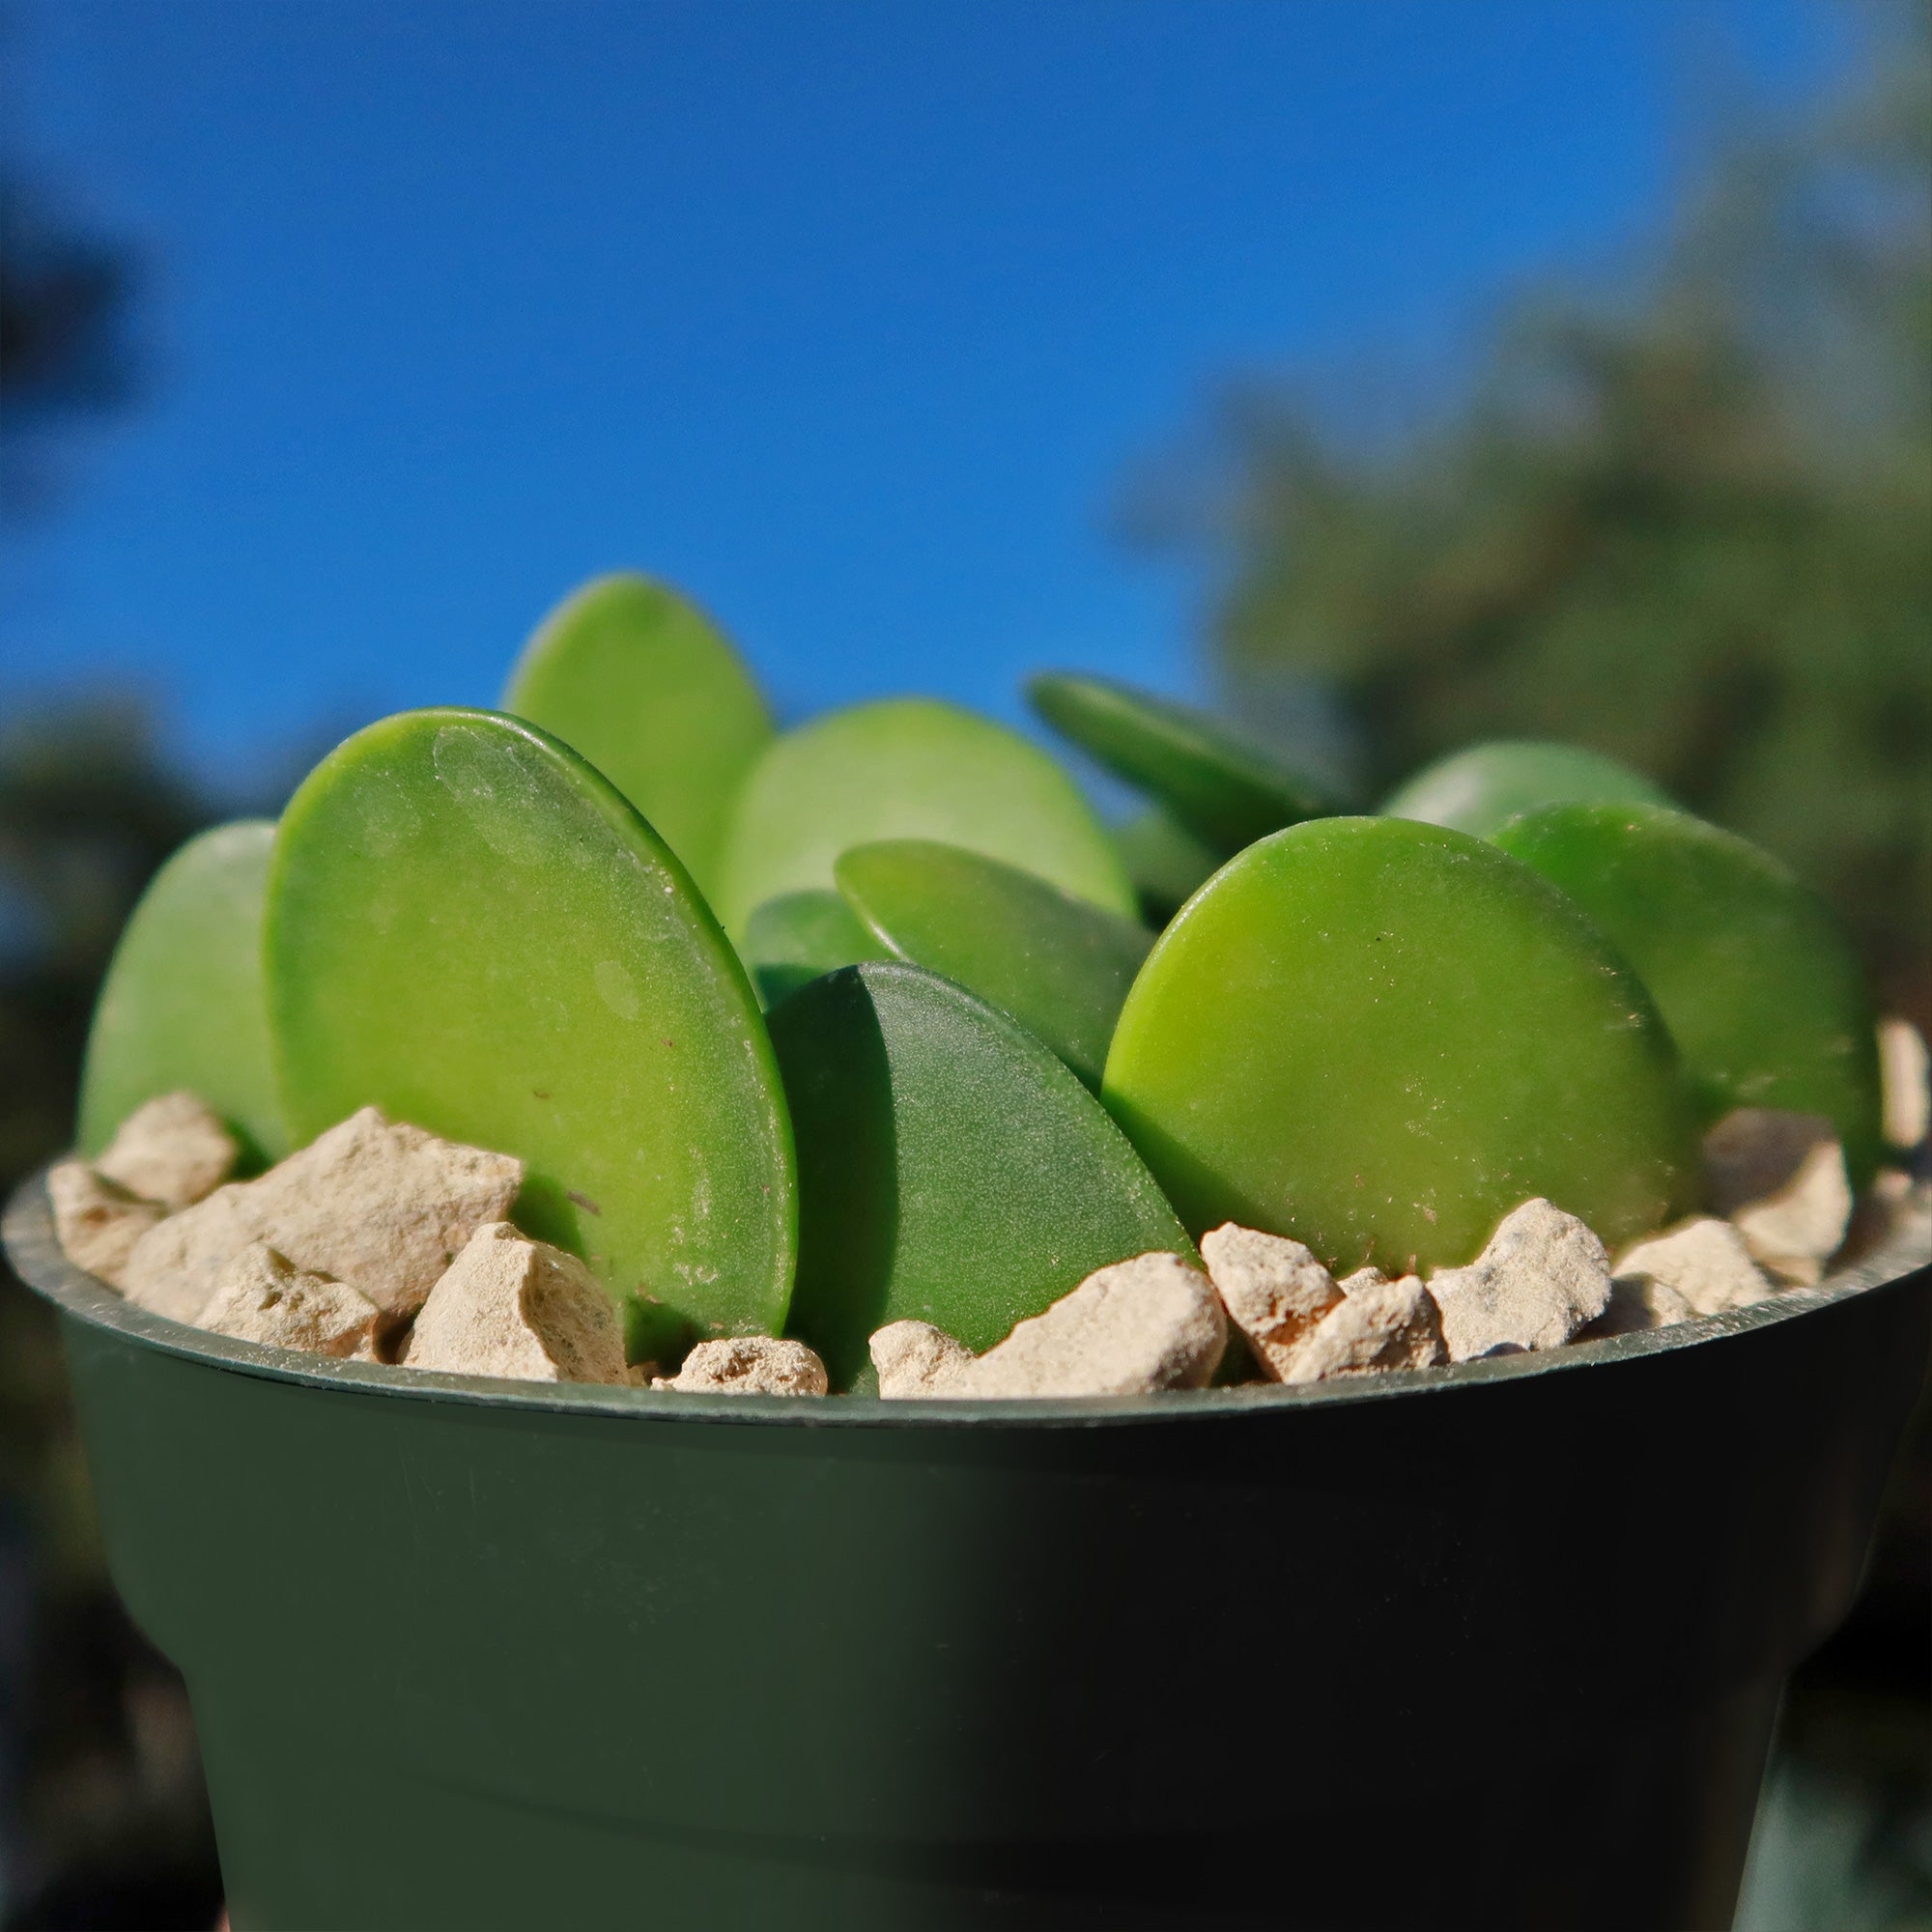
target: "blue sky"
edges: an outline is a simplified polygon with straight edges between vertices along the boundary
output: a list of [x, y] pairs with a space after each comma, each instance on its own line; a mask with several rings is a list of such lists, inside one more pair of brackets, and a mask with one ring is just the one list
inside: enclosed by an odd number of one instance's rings
[[907, 0], [903, 4], [492, 0], [24, 0], [11, 31], [20, 145], [88, 216], [137, 241], [152, 262], [144, 324], [153, 391], [140, 412], [84, 440], [59, 514], [7, 536], [0, 707], [54, 689], [133, 685], [154, 693], [185, 754], [213, 774], [242, 774], [316, 731], [425, 701], [491, 702], [520, 639], [554, 598], [593, 571], [637, 565], [684, 583], [735, 633], [787, 713], [891, 690], [931, 690], [1016, 717], [1015, 680], [1041, 663], [1097, 666], [1177, 690], [1202, 689], [1196, 582], [1125, 552], [1108, 523], [1123, 473], [1179, 438], [1222, 377], [1262, 366], [1348, 375], [1388, 356], [1413, 371], [1447, 373], [1508, 289], [1554, 273], [1611, 273], [1655, 227], [1703, 115], [1694, 89], [1725, 64], [1773, 96], [1804, 92], [1835, 58], [1842, 20], [1804, 0]]

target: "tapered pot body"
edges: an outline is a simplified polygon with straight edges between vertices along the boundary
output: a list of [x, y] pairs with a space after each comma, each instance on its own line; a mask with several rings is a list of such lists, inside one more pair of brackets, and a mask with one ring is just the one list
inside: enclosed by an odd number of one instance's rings
[[63, 1261], [34, 1182], [8, 1216], [14, 1264], [58, 1305], [114, 1576], [134, 1615], [186, 1676], [200, 1731], [236, 1927], [1686, 1927], [1728, 1924], [1782, 1678], [1840, 1619], [1856, 1589], [1886, 1473], [1925, 1370], [1932, 1283], [1921, 1258], [1894, 1251], [1825, 1288], [1649, 1336], [1419, 1375], [1111, 1402], [964, 1405], [695, 1397], [394, 1375], [206, 1337], [132, 1309]]

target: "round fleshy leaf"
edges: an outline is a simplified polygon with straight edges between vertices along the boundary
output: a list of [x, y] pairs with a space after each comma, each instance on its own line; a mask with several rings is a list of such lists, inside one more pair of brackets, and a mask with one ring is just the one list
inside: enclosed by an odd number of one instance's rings
[[743, 778], [775, 734], [765, 701], [731, 644], [705, 614], [674, 589], [639, 575], [618, 574], [594, 580], [564, 601], [535, 632], [516, 664], [501, 707], [560, 738], [600, 770], [655, 828], [707, 895], [716, 887], [728, 813]]
[[1211, 847], [1181, 826], [1164, 810], [1156, 806], [1111, 829], [1115, 842], [1134, 887], [1143, 918], [1156, 928], [1163, 927], [1230, 855]]
[[1513, 817], [1555, 803], [1587, 802], [1671, 804], [1666, 795], [1648, 779], [1602, 753], [1571, 745], [1535, 741], [1495, 741], [1470, 746], [1445, 756], [1410, 777], [1380, 808], [1383, 815], [1435, 824], [1488, 838]]
[[1738, 837], [1683, 812], [1645, 805], [1571, 805], [1529, 813], [1497, 831], [1495, 843], [1563, 890], [1595, 921], [1642, 977], [1672, 1033], [1690, 1084], [1707, 1121], [1738, 1107], [1784, 1109], [1826, 1116], [1838, 1129], [1855, 1185], [1868, 1180], [1882, 1146], [1880, 1079], [1874, 1017], [1859, 961], [1827, 904], [1778, 862]]
[[1054, 1056], [1014, 1024], [952, 983], [912, 966], [858, 964], [812, 982], [772, 1012], [771, 1027], [795, 1122], [800, 1157], [801, 1256], [789, 1327], [824, 1356], [836, 1386], [848, 1386], [867, 1369], [867, 1337], [885, 1323], [910, 1317], [933, 1322], [977, 1350], [986, 1350], [1107, 1264], [1153, 1249], [1192, 1253], [1186, 1235], [1139, 1158], [1093, 1096]]
[[790, 1136], [778, 1072], [749, 981], [708, 908], [662, 839], [602, 776], [565, 746], [517, 719], [454, 708], [403, 713], [357, 733], [311, 773], [285, 812], [270, 873], [266, 948], [271, 1027], [290, 1126], [304, 1141], [367, 1103], [439, 1134], [521, 1157], [529, 1169], [516, 1216], [528, 1233], [580, 1254], [619, 1300], [639, 1293], [704, 1332], [776, 1332], [787, 1307], [796, 1211]]
[[1586, 1221], [1611, 1246], [1662, 1226], [1695, 1197], [1690, 1121], [1669, 1037], [1642, 985], [1576, 904], [1493, 846], [1462, 834], [1399, 819], [1337, 818], [1292, 828], [1249, 848], [1215, 875], [1159, 940], [1124, 1004], [1109, 1058], [1102, 1094], [1195, 1234], [1227, 1220], [1301, 1239], [1338, 1270], [1373, 1263], [1392, 1272], [1469, 1262], [1505, 1213], [1539, 1194]]
[[782, 895], [756, 907], [748, 921], [745, 940], [739, 950], [765, 1007], [770, 1008], [813, 980], [845, 964], [893, 957], [837, 891], [815, 890]]
[[923, 838], [960, 845], [1037, 873], [1068, 893], [1127, 916], [1135, 910], [1131, 887], [1101, 823], [1066, 774], [1045, 753], [992, 721], [936, 700], [902, 698], [864, 704], [819, 718], [776, 740], [748, 779], [732, 822], [720, 910], [729, 930], [739, 933], [753, 907], [779, 894], [831, 886], [836, 859], [850, 846], [886, 838]]
[[1113, 680], [1072, 673], [1047, 673], [1029, 679], [1027, 696], [1037, 715], [1110, 771], [1157, 798], [1176, 821], [1222, 854], [1230, 854], [1277, 829], [1336, 810], [1325, 791], [1268, 747], [1241, 734], [1210, 714]]
[[1097, 1091], [1114, 1024], [1124, 997], [1153, 940], [1146, 928], [1062, 893], [1037, 876], [961, 848], [922, 840], [895, 840], [857, 847], [841, 856], [834, 870], [839, 890], [871, 933], [893, 955], [952, 980], [1015, 1020], [1055, 1052], [1090, 1088]]
[[150, 1098], [183, 1089], [192, 1091], [227, 1122], [242, 1143], [244, 1167], [260, 1167], [287, 1152], [289, 1144], [271, 1065], [262, 965], [263, 902], [275, 828], [271, 821], [244, 820], [212, 828], [185, 843], [156, 874], [123, 932], [95, 1009], [83, 1071], [77, 1140], [83, 1154], [99, 1154], [123, 1120]]

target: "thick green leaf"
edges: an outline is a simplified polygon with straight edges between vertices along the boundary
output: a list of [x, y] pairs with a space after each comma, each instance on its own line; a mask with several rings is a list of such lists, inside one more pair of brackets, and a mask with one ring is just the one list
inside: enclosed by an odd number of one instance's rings
[[316, 768], [285, 811], [270, 875], [267, 930], [270, 1009], [285, 1103], [296, 1134], [305, 1140], [368, 1102], [434, 1132], [523, 1157], [529, 1170], [517, 1216], [529, 1233], [582, 1255], [619, 1300], [639, 1293], [706, 1332], [776, 1332], [786, 1310], [796, 1234], [791, 1139], [779, 1075], [751, 987], [709, 910], [659, 836], [592, 767], [530, 724], [496, 714], [449, 708], [400, 714], [359, 732]]
[[841, 856], [834, 869], [838, 888], [874, 936], [895, 956], [954, 980], [1020, 1023], [1060, 1057], [1091, 1089], [1098, 1089], [1115, 1019], [1153, 937], [1142, 926], [1069, 896], [1030, 873], [958, 847], [922, 840], [891, 840], [856, 847]]
[[1134, 888], [1144, 918], [1156, 928], [1164, 925], [1230, 855], [1208, 845], [1179, 824], [1163, 809], [1155, 806], [1110, 829]]
[[917, 968], [896, 963], [849, 966], [804, 988], [772, 1013], [772, 1032], [796, 1123], [800, 1159], [801, 1250], [789, 1329], [821, 1352], [837, 1386], [847, 1386], [867, 1369], [869, 1333], [888, 1322], [911, 1317], [934, 1322], [976, 1350], [986, 1350], [1104, 1264], [1153, 1249], [1192, 1253], [1184, 1232], [1134, 1151], [1084, 1087], [1029, 1035], [962, 989]]
[[836, 890], [812, 890], [779, 895], [755, 908], [748, 921], [745, 940], [738, 950], [767, 1009], [820, 976], [846, 964], [893, 957]]
[[1859, 961], [1826, 903], [1776, 860], [1739, 838], [1683, 812], [1645, 805], [1571, 805], [1530, 813], [1496, 832], [1495, 843], [1558, 886], [1586, 911], [1641, 975], [1671, 1031], [1694, 1094], [1707, 1121], [1743, 1105], [1822, 1114], [1837, 1126], [1855, 1183], [1869, 1179], [1882, 1143], [1879, 1070], [1873, 1014]]
[[1282, 827], [1336, 810], [1326, 792], [1268, 747], [1248, 738], [1210, 714], [1100, 676], [1049, 672], [1029, 680], [1027, 697], [1042, 719], [1118, 776], [1154, 796], [1179, 823], [1220, 853], [1230, 854]]
[[240, 1135], [247, 1167], [266, 1165], [290, 1148], [271, 1066], [262, 969], [262, 909], [275, 827], [269, 821], [242, 820], [213, 828], [185, 843], [156, 873], [123, 932], [94, 1014], [82, 1081], [77, 1142], [85, 1154], [99, 1154], [125, 1117], [156, 1095], [185, 1088], [199, 1094]]
[[1337, 818], [1292, 828], [1249, 848], [1215, 876], [1158, 941], [1123, 1007], [1107, 1065], [1103, 1095], [1195, 1234], [1228, 1220], [1302, 1239], [1336, 1267], [1462, 1264], [1472, 1258], [1503, 1214], [1537, 1194], [1582, 1218], [1612, 1245], [1656, 1229], [1695, 1198], [1694, 1143], [1671, 1041], [1643, 986], [1576, 904], [1493, 846], [1459, 833], [1399, 819]]
[[659, 832], [706, 894], [715, 891], [729, 810], [743, 779], [774, 734], [765, 701], [732, 646], [710, 619], [675, 589], [639, 575], [620, 574], [593, 580], [558, 606], [527, 642], [505, 690], [501, 707], [562, 739], [599, 769]]
[[746, 782], [733, 822], [719, 910], [729, 931], [742, 933], [752, 909], [779, 894], [832, 886], [834, 861], [852, 845], [892, 838], [924, 838], [963, 846], [1034, 871], [1071, 894], [1127, 916], [1135, 910], [1132, 890], [1103, 827], [1066, 774], [1044, 753], [998, 724], [940, 701], [905, 697], [865, 704], [816, 719], [775, 741]]
[[1384, 815], [1442, 825], [1487, 838], [1514, 816], [1550, 805], [1574, 802], [1644, 803], [1667, 806], [1671, 802], [1651, 781], [1605, 755], [1571, 745], [1534, 741], [1496, 741], [1470, 746], [1448, 755], [1410, 777], [1380, 808]]

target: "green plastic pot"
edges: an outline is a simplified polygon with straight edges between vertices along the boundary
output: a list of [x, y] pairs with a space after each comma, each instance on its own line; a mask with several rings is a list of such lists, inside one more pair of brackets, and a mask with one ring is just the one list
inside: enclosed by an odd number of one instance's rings
[[65, 1263], [37, 1179], [15, 1196], [5, 1229], [14, 1265], [59, 1309], [112, 1569], [132, 1613], [184, 1672], [193, 1697], [236, 1927], [1718, 1927], [1729, 1922], [1781, 1682], [1852, 1602], [1889, 1463], [1924, 1372], [1932, 1307], [1926, 1254], [1891, 1250], [1823, 1287], [1658, 1333], [1417, 1375], [1129, 1400], [934, 1405], [681, 1396], [422, 1376], [306, 1359], [191, 1331], [135, 1309]]

